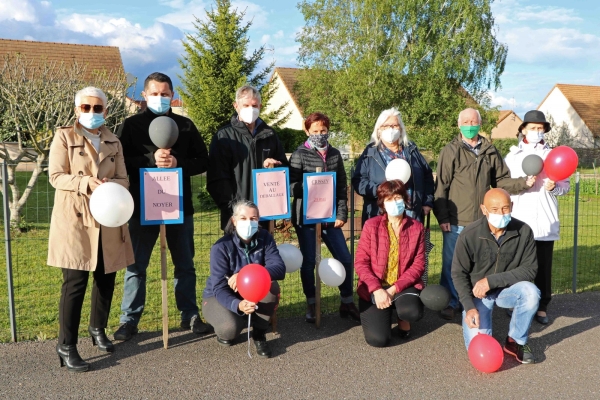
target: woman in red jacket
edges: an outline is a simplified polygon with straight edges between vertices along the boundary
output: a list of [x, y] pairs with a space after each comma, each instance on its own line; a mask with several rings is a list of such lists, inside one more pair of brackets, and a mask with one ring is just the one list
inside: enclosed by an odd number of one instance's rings
[[425, 268], [425, 253], [424, 228], [422, 224], [404, 213], [408, 200], [407, 192], [404, 184], [399, 179], [382, 183], [377, 190], [378, 205], [383, 214], [366, 221], [358, 244], [355, 263], [355, 269], [359, 279], [357, 291], [359, 298], [359, 308], [362, 326], [367, 344], [376, 347], [386, 347], [391, 339], [391, 322], [394, 309], [399, 322], [399, 336], [407, 339], [410, 335], [410, 323], [420, 320], [423, 315], [423, 305], [419, 297], [420, 292], [423, 288], [422, 276]]

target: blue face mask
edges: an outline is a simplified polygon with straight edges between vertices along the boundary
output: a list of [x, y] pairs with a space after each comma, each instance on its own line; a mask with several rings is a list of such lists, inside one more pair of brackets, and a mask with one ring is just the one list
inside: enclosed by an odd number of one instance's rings
[[78, 120], [81, 125], [88, 129], [95, 129], [101, 127], [105, 122], [104, 115], [101, 113], [95, 113], [89, 112], [91, 113], [81, 113]]
[[155, 96], [147, 96], [147, 106], [154, 114], [161, 115], [165, 114], [170, 109], [171, 101], [171, 97]]
[[248, 240], [254, 236], [258, 229], [258, 221], [248, 220], [238, 220], [236, 226], [236, 230], [239, 236], [244, 240]]
[[489, 213], [488, 211], [488, 215], [487, 217], [490, 224], [498, 229], [502, 229], [506, 227], [510, 221], [511, 219], [511, 215], [510, 213], [506, 214], [497, 214]]
[[404, 201], [400, 199], [401, 200], [386, 201], [384, 202], [384, 206], [386, 211], [389, 216], [395, 217], [399, 216], [403, 214], [405, 210], [405, 206]]

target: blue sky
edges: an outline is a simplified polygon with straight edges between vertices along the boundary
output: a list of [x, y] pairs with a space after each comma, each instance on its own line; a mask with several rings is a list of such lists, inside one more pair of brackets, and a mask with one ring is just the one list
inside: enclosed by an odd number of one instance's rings
[[[119, 46], [126, 70], [142, 80], [150, 72], [161, 71], [169, 74], [178, 83], [177, 76], [180, 72], [177, 60], [182, 52], [181, 41], [186, 33], [192, 30], [193, 15], [203, 19], [206, 9], [212, 5], [212, 0], [113, 0], [91, 1], [58, 0], [50, 1], [28, 0], [0, 0], [0, 37], [5, 38]], [[502, 77], [502, 89], [490, 93], [492, 104], [504, 109], [514, 109], [521, 116], [528, 110], [536, 107], [556, 83], [600, 85], [600, 1], [584, 0], [497, 0], [492, 4], [498, 30], [498, 39], [509, 47], [506, 69]], [[264, 63], [275, 60], [277, 66], [295, 66], [298, 47], [294, 37], [305, 23], [293, 0], [242, 0], [232, 2], [239, 10], [246, 10], [246, 18], [254, 21], [250, 33], [250, 50], [264, 43], [269, 49]]]

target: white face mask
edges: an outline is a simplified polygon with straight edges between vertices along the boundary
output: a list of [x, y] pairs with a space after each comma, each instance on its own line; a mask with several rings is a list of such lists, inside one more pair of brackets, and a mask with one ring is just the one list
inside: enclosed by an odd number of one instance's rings
[[259, 115], [260, 111], [259, 108], [253, 107], [242, 107], [238, 113], [239, 119], [245, 123], [250, 124], [254, 123], [257, 119]]
[[535, 131], [529, 130], [531, 131], [527, 131], [526, 138], [528, 143], [532, 144], [536, 144], [542, 141], [545, 135], [541, 132]]
[[236, 226], [236, 231], [241, 238], [247, 240], [251, 238], [257, 232], [258, 228], [258, 221], [248, 220], [238, 220]]
[[396, 129], [388, 128], [383, 131], [382, 131], [380, 136], [382, 140], [383, 140], [388, 143], [395, 143], [400, 137], [400, 130]]

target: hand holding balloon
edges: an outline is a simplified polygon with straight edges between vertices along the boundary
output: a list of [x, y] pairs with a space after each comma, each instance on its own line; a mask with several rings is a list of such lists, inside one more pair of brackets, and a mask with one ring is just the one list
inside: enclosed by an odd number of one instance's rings
[[556, 183], [550, 179], [545, 182], [544, 187], [547, 191], [551, 191], [556, 187]]
[[102, 180], [99, 179], [94, 177], [90, 177], [88, 183], [89, 188], [91, 192], [95, 192], [94, 191], [97, 187], [103, 183], [107, 182], [108, 180], [107, 178], [103, 178]]
[[162, 168], [175, 168], [177, 165], [177, 159], [170, 154], [170, 149], [158, 149], [154, 154], [155, 159], [157, 167]]
[[529, 176], [527, 177], [526, 178], [526, 182], [525, 182], [527, 186], [531, 188], [535, 183], [536, 179], [536, 176]]
[[257, 308], [256, 304], [252, 302], [246, 300], [242, 300], [238, 305], [238, 309], [247, 315], [253, 313]]

